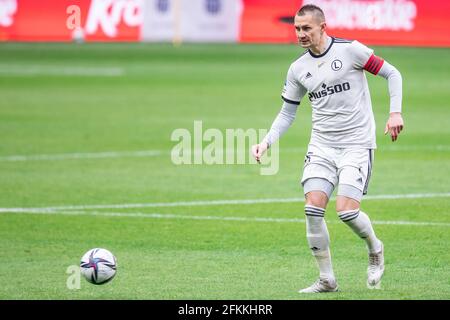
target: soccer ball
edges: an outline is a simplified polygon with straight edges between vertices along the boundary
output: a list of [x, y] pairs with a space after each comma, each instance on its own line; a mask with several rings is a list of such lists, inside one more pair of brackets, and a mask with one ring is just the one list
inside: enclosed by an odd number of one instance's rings
[[99, 248], [95, 248], [86, 252], [81, 259], [80, 266], [81, 272], [85, 279], [90, 283], [100, 285], [108, 282], [113, 279], [116, 274], [116, 270], [117, 264], [115, 256], [109, 251], [105, 249]]

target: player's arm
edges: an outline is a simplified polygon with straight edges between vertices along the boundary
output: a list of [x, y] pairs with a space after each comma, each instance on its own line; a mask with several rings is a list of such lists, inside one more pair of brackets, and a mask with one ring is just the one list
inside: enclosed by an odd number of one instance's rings
[[295, 119], [296, 113], [298, 108], [298, 104], [285, 101], [282, 106], [281, 110], [273, 122], [271, 128], [267, 134], [260, 143], [252, 146], [252, 153], [258, 163], [261, 157], [269, 147], [279, 139], [288, 129], [292, 124]]
[[387, 79], [390, 97], [390, 113], [389, 118], [386, 124], [384, 134], [389, 133], [391, 137], [392, 141], [396, 141], [398, 136], [403, 129], [404, 125], [401, 113], [402, 109], [402, 77], [399, 71], [393, 66], [386, 61], [385, 60], [379, 70], [378, 75], [383, 77], [383, 78]]
[[385, 129], [385, 134], [390, 133], [392, 141], [396, 141], [398, 136], [404, 127], [403, 121], [401, 113], [402, 109], [402, 78], [400, 72], [393, 66], [378, 56], [374, 55], [373, 50], [360, 43], [357, 41], [353, 41], [350, 48], [353, 55], [355, 66], [357, 68], [361, 68], [375, 75], [379, 75], [387, 79], [388, 83], [390, 98], [390, 114]]
[[256, 161], [260, 162], [261, 157], [269, 147], [279, 139], [288, 129], [292, 124], [295, 118], [298, 107], [302, 98], [306, 92], [306, 90], [297, 80], [292, 65], [288, 72], [286, 82], [283, 89], [282, 98], [284, 101], [281, 110], [273, 122], [270, 130], [260, 143], [252, 146], [252, 153]]

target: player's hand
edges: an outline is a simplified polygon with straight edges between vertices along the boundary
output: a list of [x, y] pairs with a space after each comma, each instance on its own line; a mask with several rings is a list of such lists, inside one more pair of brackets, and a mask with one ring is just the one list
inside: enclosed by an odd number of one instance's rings
[[268, 148], [268, 143], [266, 142], [261, 142], [263, 143], [257, 144], [252, 146], [252, 154], [257, 162], [260, 163], [260, 160], [262, 156]]
[[403, 129], [404, 126], [402, 117], [400, 112], [392, 112], [394, 113], [390, 113], [390, 115], [388, 121], [387, 121], [384, 134], [386, 135], [389, 131], [389, 133], [393, 142], [397, 140], [398, 136]]

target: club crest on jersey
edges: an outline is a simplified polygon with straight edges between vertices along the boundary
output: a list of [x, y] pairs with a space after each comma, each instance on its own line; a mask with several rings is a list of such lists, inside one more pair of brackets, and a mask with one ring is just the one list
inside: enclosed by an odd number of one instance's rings
[[333, 61], [332, 60], [331, 67], [334, 71], [337, 71], [341, 69], [342, 67], [342, 63], [339, 59], [337, 59]]

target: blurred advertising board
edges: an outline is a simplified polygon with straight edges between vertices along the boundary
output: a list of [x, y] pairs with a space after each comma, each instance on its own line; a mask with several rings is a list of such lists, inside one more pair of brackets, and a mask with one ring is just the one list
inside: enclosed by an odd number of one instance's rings
[[142, 22], [142, 5], [145, 0], [0, 0], [0, 40], [25, 41], [70, 41], [79, 39], [85, 41], [139, 41]]
[[303, 3], [312, 3], [321, 7], [326, 15], [329, 34], [342, 38], [357, 39], [367, 44], [376, 45], [433, 46], [450, 46], [450, 1], [440, 0], [311, 0], [307, 1], [293, 0], [0, 0], [0, 41], [95, 41], [216, 42], [274, 43], [293, 43], [297, 41], [292, 23], [295, 13]]
[[[322, 8], [327, 19], [328, 34], [341, 38], [356, 39], [366, 44], [379, 45], [432, 46], [450, 46], [450, 1], [444, 0], [310, 0], [302, 2], [316, 5]], [[283, 0], [245, 0], [240, 37], [240, 42], [259, 42], [292, 43], [297, 41], [292, 24], [295, 13], [301, 6], [301, 1]]]
[[158, 0], [146, 0], [143, 8], [144, 14], [144, 20], [141, 34], [144, 41], [170, 41], [179, 42], [183, 41], [192, 42], [237, 42], [239, 38], [240, 24], [241, 14], [243, 9], [241, 0], [198, 0], [180, 1]]

